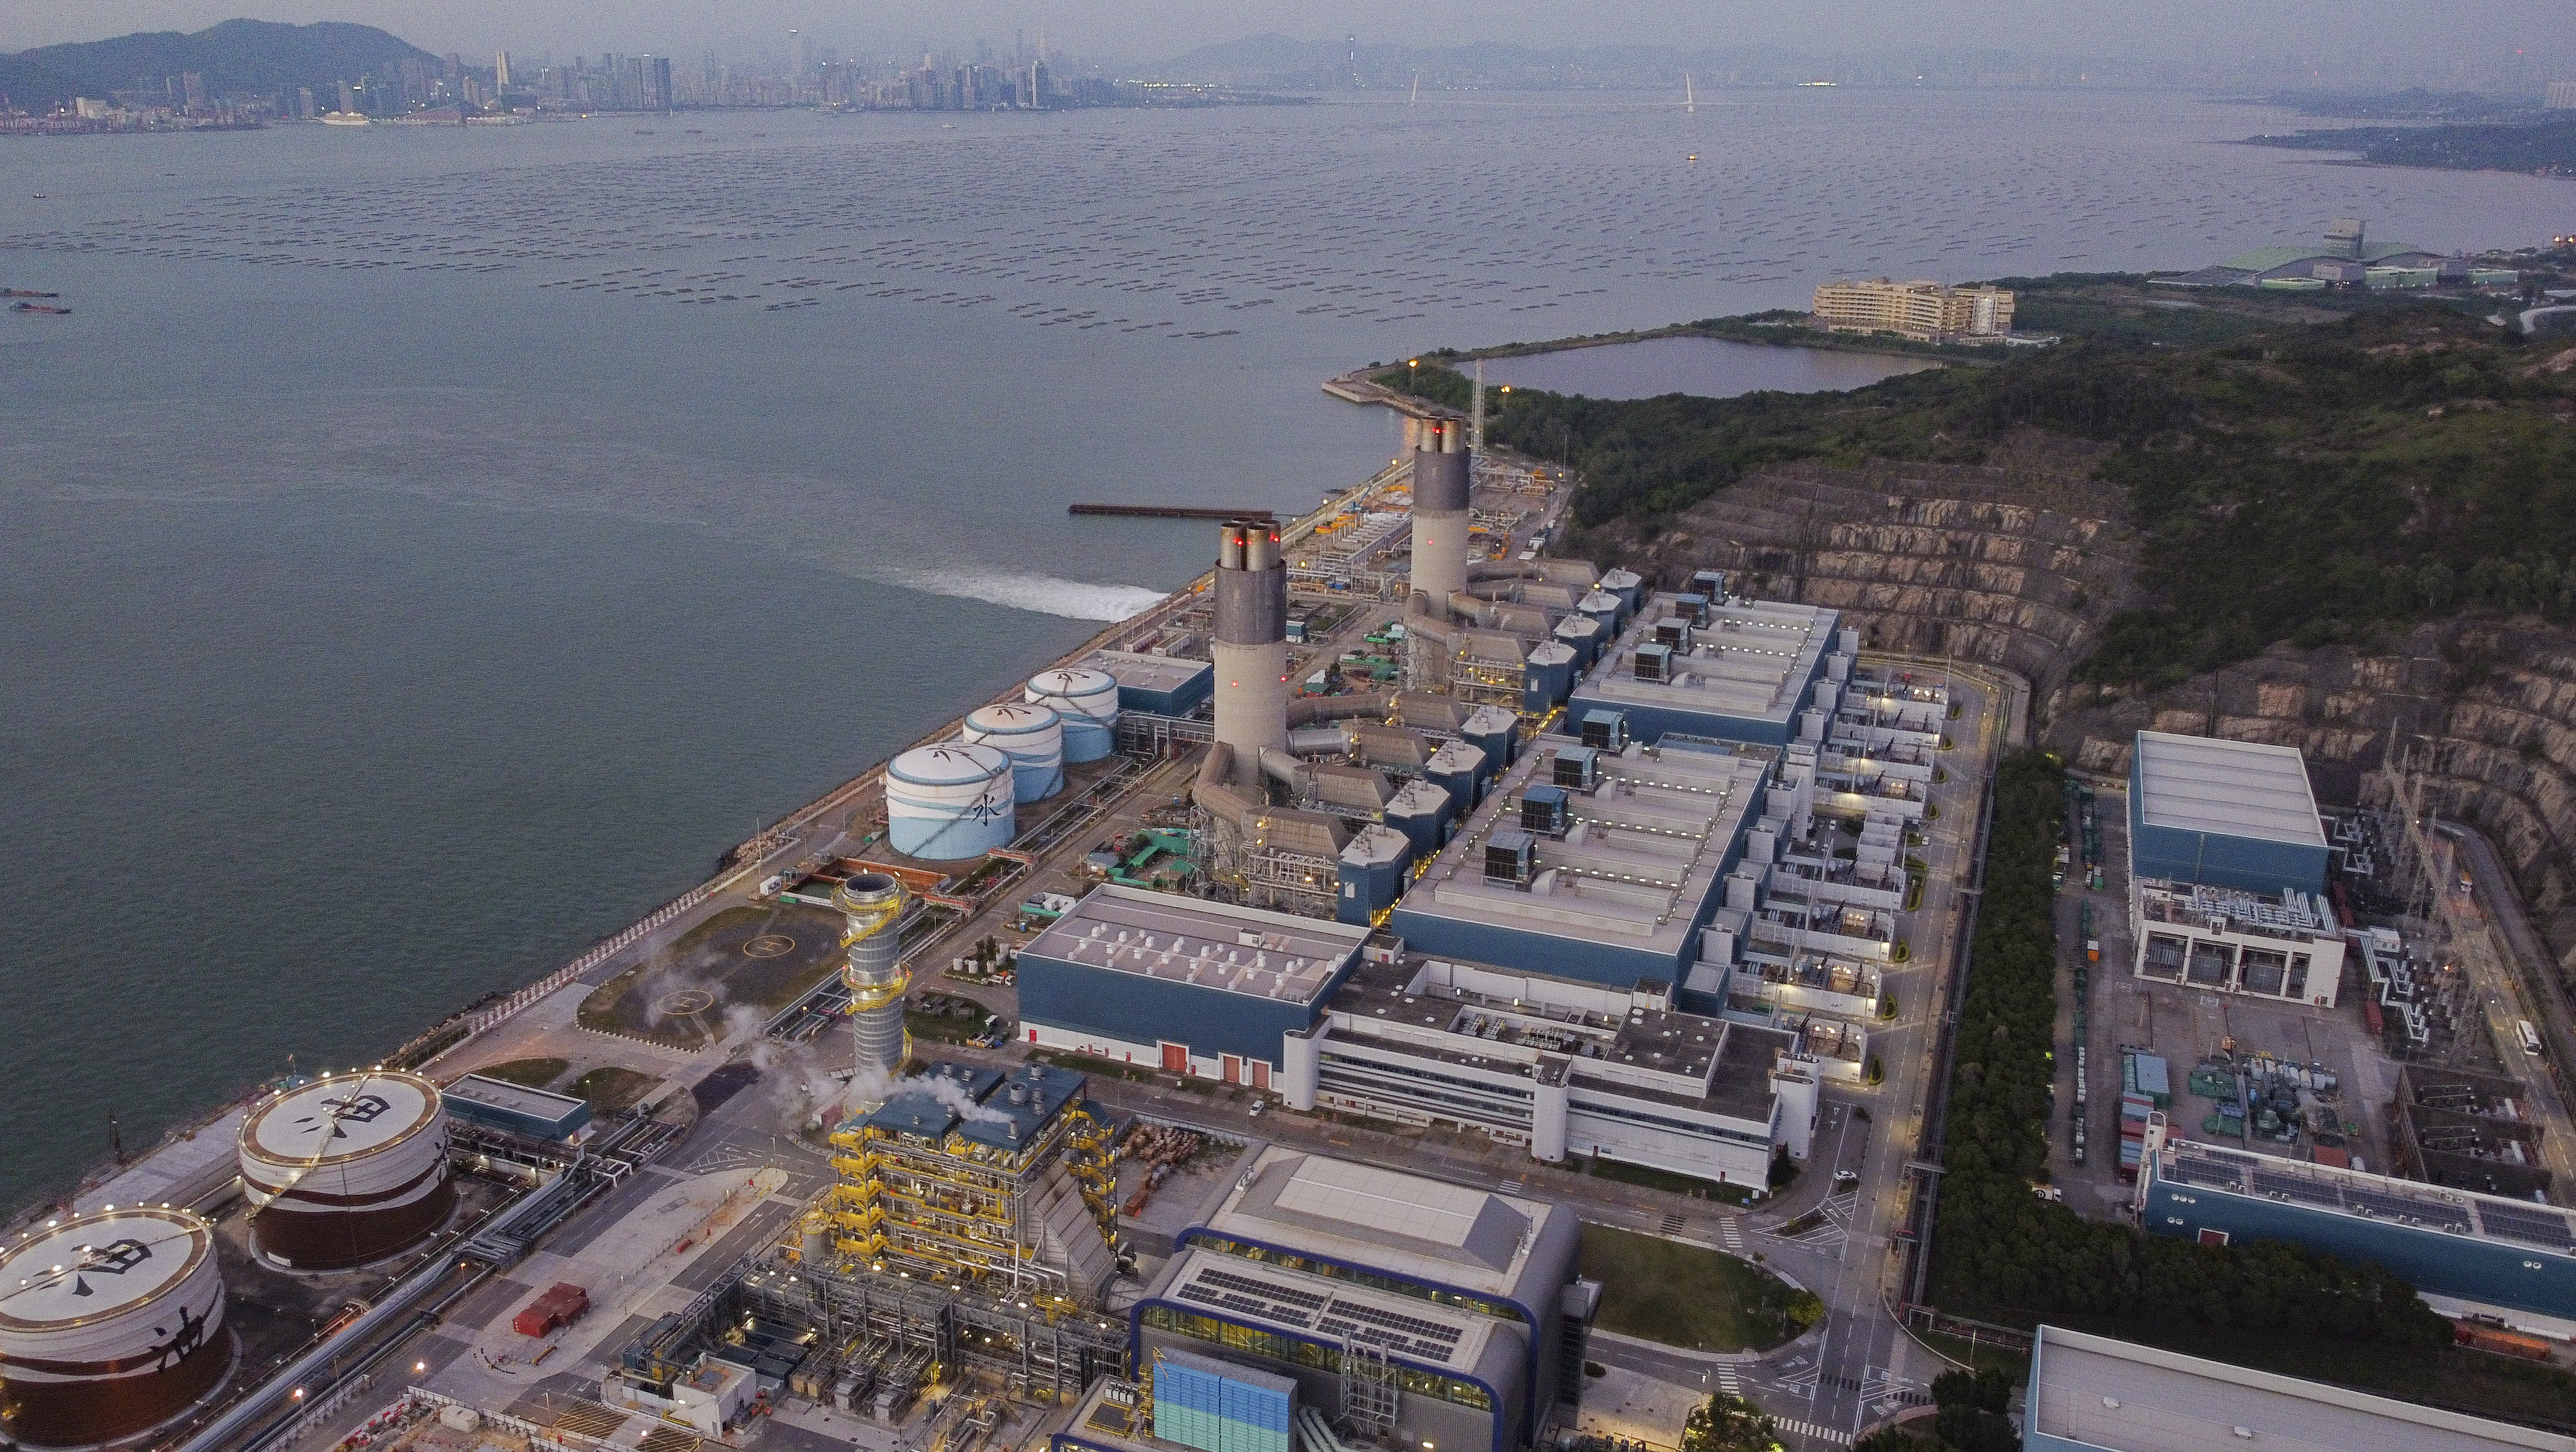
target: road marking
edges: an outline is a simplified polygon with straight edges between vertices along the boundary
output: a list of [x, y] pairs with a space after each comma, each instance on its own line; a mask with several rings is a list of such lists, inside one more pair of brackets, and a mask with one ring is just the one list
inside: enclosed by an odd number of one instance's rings
[[1796, 1420], [1774, 1418], [1774, 1425], [1781, 1432], [1821, 1441], [1834, 1445], [1848, 1445], [1853, 1439], [1849, 1432]]
[[1729, 1216], [1720, 1219], [1719, 1226], [1722, 1241], [1727, 1251], [1740, 1257], [1746, 1249], [1740, 1231], [1737, 1217]]
[[1742, 1396], [1742, 1385], [1735, 1365], [1731, 1363], [1720, 1363], [1716, 1369], [1716, 1379], [1721, 1390], [1730, 1396]]
[[1660, 1224], [1660, 1233], [1666, 1237], [1677, 1236], [1685, 1229], [1686, 1223], [1685, 1217], [1679, 1212], [1667, 1211], [1662, 1217]]
[[1519, 1178], [1501, 1182], [1497, 1187], [1498, 1192], [1509, 1195], [1519, 1195], [1525, 1190], [1525, 1182]]

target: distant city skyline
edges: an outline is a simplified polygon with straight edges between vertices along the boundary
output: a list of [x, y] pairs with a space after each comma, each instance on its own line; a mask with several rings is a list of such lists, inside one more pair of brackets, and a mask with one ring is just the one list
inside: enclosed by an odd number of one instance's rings
[[[871, 10], [864, 24], [788, 0], [654, 0], [612, 7], [593, 0], [470, 0], [428, 11], [387, 0], [303, 0], [258, 18], [375, 24], [433, 52], [591, 53], [606, 48], [741, 60], [786, 55], [790, 30], [853, 59], [917, 58], [923, 49], [968, 53], [979, 38], [1005, 48], [1016, 33], [1047, 34], [1052, 47], [1130, 66], [1170, 60], [1195, 49], [1274, 33], [1314, 44], [1354, 34], [1362, 45], [1430, 49], [1486, 43], [1553, 49], [1631, 45], [1689, 52], [1775, 47], [1820, 57], [1897, 61], [1905, 51], [1996, 50], [2030, 61], [2189, 64], [2215, 77], [2301, 69], [2352, 83], [2538, 87], [2576, 74], [2576, 41], [2553, 0], [2489, 0], [2435, 9], [2385, 1], [2253, 0], [2221, 11], [2180, 0], [2142, 0], [2113, 14], [2061, 0], [1935, 0], [1899, 9], [1878, 0], [1829, 0], [1791, 12], [1743, 3], [1643, 0], [1607, 11], [1516, 1], [1426, 0], [1399, 15], [1347, 0], [1289, 7], [1271, 0], [1128, 0], [1064, 10], [991, 0], [903, 0]], [[62, 0], [0, 9], [0, 51], [104, 38], [136, 31], [200, 29], [242, 13], [238, 0]]]

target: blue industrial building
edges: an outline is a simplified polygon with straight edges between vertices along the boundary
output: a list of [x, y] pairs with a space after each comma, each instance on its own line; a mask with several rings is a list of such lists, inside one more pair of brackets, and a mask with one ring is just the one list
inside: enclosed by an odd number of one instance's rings
[[2142, 1226], [2153, 1233], [2217, 1244], [2267, 1239], [2292, 1243], [2348, 1262], [2377, 1264], [2408, 1280], [2420, 1292], [2496, 1309], [2561, 1319], [2576, 1318], [2576, 1221], [2556, 1207], [2162, 1138], [2162, 1126], [2152, 1125], [2135, 1195]]
[[2133, 749], [2128, 797], [2131, 878], [2231, 888], [2273, 897], [2288, 890], [2314, 895], [2324, 893], [2329, 859], [2326, 840], [2301, 753], [2288, 747], [2141, 731]]
[[1081, 662], [1085, 667], [1106, 672], [1117, 681], [1119, 710], [1173, 717], [1188, 717], [1213, 696], [1214, 667], [1210, 661], [1118, 651], [1102, 650]]
[[1268, 1089], [1278, 1069], [1284, 1034], [1310, 1029], [1322, 1015], [1324, 1001], [1357, 964], [1369, 928], [1111, 885], [1097, 888], [1020, 950], [1017, 969], [1019, 1011], [1030, 1043]]
[[1761, 748], [1653, 752], [1629, 756], [1590, 750], [1560, 736], [1537, 740], [1396, 904], [1387, 924], [1415, 952], [1626, 988], [1648, 980], [1679, 986], [1700, 957], [1700, 932], [1721, 905], [1726, 880], [1744, 859], [1748, 830], [1764, 811], [1778, 756]]
[[441, 1091], [450, 1116], [472, 1123], [535, 1139], [568, 1141], [591, 1123], [592, 1109], [586, 1100], [469, 1073]]
[[1669, 732], [1775, 747], [1822, 739], [1858, 647], [1857, 632], [1840, 629], [1837, 611], [1774, 601], [1712, 604], [1702, 595], [1654, 596], [1578, 677], [1567, 701], [1567, 720], [1604, 710], [1622, 713], [1630, 736], [1650, 744]]

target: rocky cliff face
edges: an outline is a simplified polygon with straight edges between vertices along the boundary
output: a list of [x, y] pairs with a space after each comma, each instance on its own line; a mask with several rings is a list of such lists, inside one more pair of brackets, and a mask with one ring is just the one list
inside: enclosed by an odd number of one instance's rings
[[2430, 805], [2481, 828], [2503, 853], [2563, 967], [2576, 974], [2576, 638], [2537, 622], [2454, 621], [2421, 628], [2376, 650], [2276, 651], [2146, 697], [2110, 700], [2068, 680], [2111, 615], [2142, 598], [2136, 572], [2143, 546], [2126, 522], [2120, 489], [2091, 478], [2099, 453], [2036, 434], [2007, 441], [1979, 468], [1878, 461], [1853, 470], [1796, 462], [1744, 479], [1650, 533], [1622, 524], [1593, 532], [1579, 547], [1669, 584], [1708, 564], [1735, 571], [1748, 593], [1836, 607], [1864, 632], [1872, 650], [1954, 657], [2011, 670], [2031, 680], [2040, 739], [2084, 769], [2124, 776], [2135, 731], [2144, 728], [2295, 745], [2306, 754], [2322, 801], [2339, 806], [2380, 799], [2377, 782], [2392, 739], [2416, 745]]
[[2281, 649], [2145, 698], [2094, 703], [2085, 687], [2058, 693], [2043, 740], [2082, 769], [2125, 775], [2136, 730], [2151, 729], [2295, 746], [2305, 753], [2321, 799], [2333, 805], [2386, 800], [2381, 774], [2392, 754], [2412, 746], [2425, 775], [2426, 803], [2440, 813], [2478, 826], [2503, 855], [2564, 971], [2576, 969], [2576, 638], [2539, 624], [2456, 620], [2420, 628], [2376, 651]]
[[2136, 540], [2119, 520], [2120, 490], [2091, 479], [2098, 451], [2034, 435], [2007, 441], [1980, 467], [1874, 461], [1856, 470], [1805, 462], [1784, 465], [1733, 484], [1652, 535], [1617, 526], [1595, 533], [1583, 546], [1654, 577], [1715, 565], [1737, 574], [1747, 593], [1834, 607], [1862, 629], [1871, 649], [1994, 664], [2030, 678], [2043, 699], [2092, 648], [2102, 622], [2134, 596]]

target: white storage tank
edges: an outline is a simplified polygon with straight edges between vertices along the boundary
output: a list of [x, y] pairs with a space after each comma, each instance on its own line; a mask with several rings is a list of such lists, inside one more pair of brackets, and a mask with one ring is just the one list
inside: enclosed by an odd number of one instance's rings
[[137, 1207], [103, 1211], [49, 1225], [0, 1254], [0, 1405], [9, 1438], [23, 1445], [77, 1447], [122, 1440], [151, 1430], [200, 1402], [220, 1385], [236, 1356], [232, 1335], [223, 1325], [224, 1301], [212, 1230], [186, 1210]]
[[1023, 694], [1026, 701], [1055, 709], [1062, 721], [1064, 761], [1076, 764], [1103, 759], [1115, 749], [1115, 729], [1119, 711], [1118, 682], [1109, 672], [1088, 668], [1059, 668], [1040, 673], [1029, 681]]
[[1014, 797], [1019, 802], [1032, 802], [1056, 795], [1064, 786], [1064, 760], [1061, 719], [1056, 710], [1042, 704], [1004, 702], [976, 708], [966, 719], [961, 739], [967, 743], [994, 746], [1010, 756], [1014, 775]]
[[917, 748], [898, 755], [885, 769], [889, 842], [898, 852], [930, 860], [959, 860], [981, 856], [1009, 843], [1015, 832], [1013, 762], [1000, 748], [960, 742]]
[[370, 1070], [332, 1075], [277, 1094], [250, 1112], [239, 1134], [238, 1152], [245, 1193], [257, 1208], [250, 1222], [254, 1249], [271, 1263], [301, 1271], [345, 1269], [388, 1259], [411, 1249], [442, 1226], [455, 1206], [447, 1155], [447, 1112], [438, 1086], [420, 1075], [399, 1071]]

